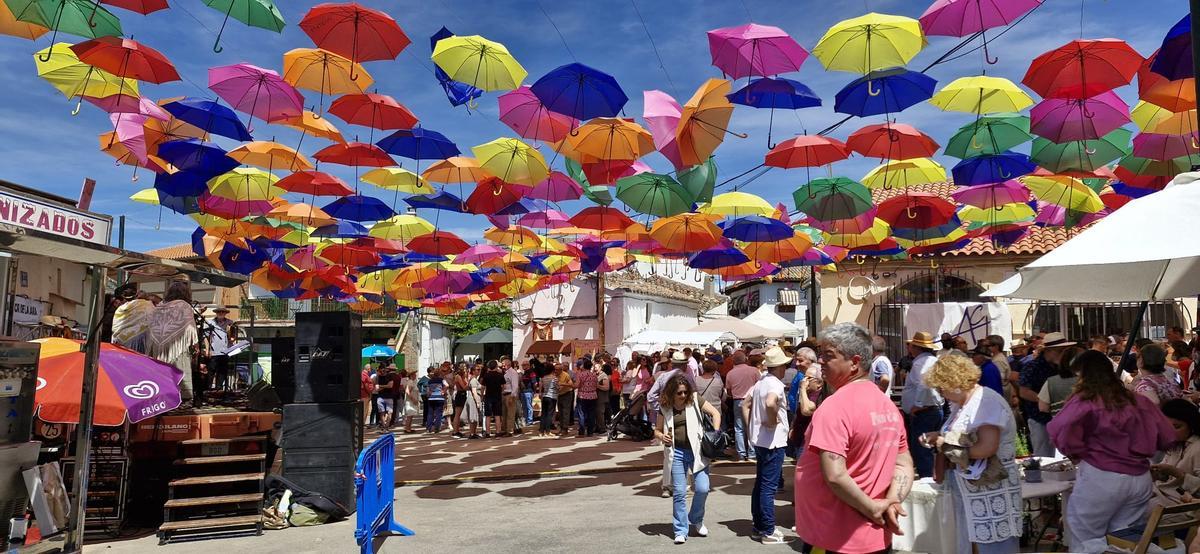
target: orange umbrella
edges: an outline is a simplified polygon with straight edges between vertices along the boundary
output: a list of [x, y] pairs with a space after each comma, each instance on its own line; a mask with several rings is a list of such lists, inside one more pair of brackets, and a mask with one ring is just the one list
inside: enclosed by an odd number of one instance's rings
[[313, 112], [305, 110], [300, 116], [291, 117], [278, 120], [273, 122], [301, 131], [306, 134], [340, 143], [346, 143], [345, 139], [337, 128], [326, 118], [321, 117]]
[[285, 53], [283, 57], [284, 79], [295, 87], [315, 91], [325, 95], [358, 94], [369, 88], [374, 83], [373, 79], [361, 66], [340, 55], [325, 50], [314, 48], [298, 48]]
[[339, 244], [335, 244], [322, 248], [317, 252], [317, 256], [332, 263], [344, 266], [368, 266], [376, 264], [381, 260], [380, 255], [370, 249]]
[[267, 213], [267, 217], [315, 226], [331, 225], [337, 223], [337, 219], [328, 214], [319, 208], [305, 203], [287, 203], [273, 209]]
[[803, 233], [797, 233], [793, 236], [779, 241], [750, 242], [744, 245], [742, 249], [753, 260], [775, 263], [780, 263], [800, 259], [813, 245], [811, 238]]
[[453, 156], [432, 165], [422, 173], [422, 177], [428, 181], [442, 183], [476, 183], [494, 176], [489, 172], [482, 168], [474, 158], [463, 156]]
[[289, 287], [298, 280], [304, 278], [305, 272], [294, 272], [277, 266], [273, 264], [267, 264], [262, 268], [251, 273], [251, 283], [268, 290], [280, 290]]
[[[684, 105], [682, 111], [676, 133], [681, 159], [685, 165], [698, 165], [706, 162], [723, 140], [733, 111], [733, 106], [725, 96], [731, 92], [730, 82], [722, 79], [708, 79]], [[745, 139], [746, 135], [731, 133]]]
[[484, 238], [499, 244], [513, 248], [533, 248], [541, 245], [542, 241], [541, 237], [531, 230], [525, 227], [519, 226], [511, 226], [506, 229], [500, 229], [496, 227], [490, 228], [483, 233]]
[[650, 237], [666, 248], [678, 252], [703, 250], [715, 246], [721, 241], [722, 233], [720, 228], [715, 225], [721, 218], [715, 215], [691, 213], [690, 212], [656, 220], [649, 234]]
[[8, 35], [30, 40], [35, 40], [49, 31], [48, 28], [35, 24], [17, 20], [6, 2], [0, 2], [0, 34]]
[[581, 126], [567, 137], [567, 143], [576, 151], [586, 156], [592, 156], [599, 160], [635, 160], [655, 151], [652, 134], [630, 119], [610, 117], [596, 118]]
[[304, 171], [313, 169], [311, 162], [302, 154], [295, 150], [278, 142], [266, 141], [254, 141], [243, 144], [227, 153], [229, 157], [244, 164], [256, 166], [270, 170], [286, 168], [290, 171]]
[[608, 206], [593, 206], [582, 210], [577, 214], [571, 217], [569, 221], [577, 227], [602, 231], [624, 230], [635, 223], [619, 209]]

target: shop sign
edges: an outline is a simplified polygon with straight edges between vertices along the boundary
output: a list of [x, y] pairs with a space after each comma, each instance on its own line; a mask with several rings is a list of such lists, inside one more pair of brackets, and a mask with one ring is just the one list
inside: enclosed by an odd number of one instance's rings
[[36, 199], [19, 196], [8, 191], [0, 190], [0, 222], [96, 244], [107, 245], [110, 239], [111, 221], [88, 213], [55, 205]]

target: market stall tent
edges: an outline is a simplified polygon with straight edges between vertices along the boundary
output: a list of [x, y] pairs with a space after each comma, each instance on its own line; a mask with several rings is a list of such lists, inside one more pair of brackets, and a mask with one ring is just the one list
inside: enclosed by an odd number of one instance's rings
[[778, 333], [782, 336], [793, 337], [803, 336], [807, 333], [805, 330], [777, 314], [773, 304], [764, 304], [741, 320], [744, 322], [749, 323]]
[[461, 338], [456, 341], [454, 352], [456, 359], [463, 359], [469, 356], [485, 360], [496, 360], [502, 355], [512, 356], [512, 331], [494, 327]]
[[752, 342], [760, 342], [772, 338], [781, 338], [785, 333], [768, 329], [743, 320], [732, 317], [717, 317], [706, 321], [688, 330], [688, 332], [726, 332], [731, 334], [741, 341]]

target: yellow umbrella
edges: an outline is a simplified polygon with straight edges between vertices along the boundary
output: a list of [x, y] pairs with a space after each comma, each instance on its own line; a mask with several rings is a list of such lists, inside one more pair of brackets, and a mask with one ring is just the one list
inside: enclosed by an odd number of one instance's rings
[[871, 170], [861, 179], [862, 183], [873, 189], [887, 189], [947, 181], [947, 175], [944, 167], [929, 158], [912, 158], [901, 160], [891, 160]]
[[427, 194], [433, 192], [431, 186], [415, 173], [399, 167], [383, 167], [374, 169], [362, 175], [361, 181], [369, 183], [384, 189], [415, 194]]
[[265, 168], [269, 170], [280, 169], [286, 169], [290, 171], [303, 171], [313, 169], [313, 165], [305, 156], [294, 149], [277, 142], [267, 141], [255, 141], [243, 144], [228, 152], [228, 156], [244, 164]]
[[919, 21], [906, 17], [874, 13], [870, 13], [859, 17], [845, 20], [831, 27], [811, 51], [828, 70], [838, 70], [864, 74], [877, 70], [906, 65], [927, 43]]
[[613, 117], [595, 118], [584, 124], [566, 138], [568, 145], [577, 152], [603, 160], [635, 160], [655, 151], [652, 135], [645, 129], [631, 120]]
[[278, 179], [275, 175], [260, 169], [238, 167], [227, 173], [219, 175], [208, 182], [210, 192], [214, 195], [234, 200], [269, 200], [285, 193], [284, 189], [274, 186]]
[[745, 216], [758, 215], [770, 217], [775, 211], [775, 207], [762, 198], [752, 194], [741, 192], [729, 192], [714, 196], [710, 202], [699, 209], [699, 213], [733, 216]]
[[[316, 48], [297, 48], [285, 53], [283, 59], [284, 79], [295, 87], [319, 92], [324, 95], [357, 94], [367, 90], [373, 83], [373, 79], [361, 65], [334, 53]], [[351, 80], [351, 74], [357, 78]]]
[[470, 36], [452, 36], [438, 41], [432, 53], [432, 60], [453, 80], [471, 85], [482, 90], [492, 91], [518, 89], [527, 75], [527, 71], [521, 66], [504, 45], [487, 39], [478, 35]]
[[510, 296], [519, 296], [537, 290], [541, 280], [534, 278], [520, 278], [512, 280], [500, 287], [500, 292]]
[[369, 231], [370, 236], [383, 239], [405, 241], [416, 236], [432, 233], [436, 228], [433, 224], [418, 216], [407, 214], [401, 214], [376, 223]]
[[[705, 162], [723, 141], [734, 106], [726, 97], [731, 91], [730, 81], [722, 79], [708, 79], [683, 106], [676, 133], [681, 160], [686, 165], [698, 165]], [[743, 139], [746, 135], [737, 134]]]
[[160, 205], [159, 198], [157, 189], [152, 187], [144, 189], [138, 191], [128, 198], [133, 201], [145, 204], [154, 205]]
[[[138, 95], [138, 84], [136, 80], [123, 78], [83, 62], [77, 56], [71, 48], [72, 44], [60, 42], [34, 53], [34, 58], [38, 76], [44, 79], [68, 98], [72, 98], [85, 96], [103, 98], [119, 94], [134, 96]], [[41, 60], [49, 52], [49, 59], [45, 61]]]
[[974, 222], [983, 223], [998, 221], [1013, 222], [1034, 219], [1036, 215], [1035, 210], [1026, 203], [1013, 203], [996, 207], [986, 208], [980, 208], [972, 206], [965, 206], [959, 210], [958, 214], [962, 221], [970, 223]]
[[1135, 106], [1130, 112], [1132, 120], [1140, 130], [1149, 132], [1148, 129], [1152, 129], [1160, 122], [1172, 116], [1174, 112], [1151, 103], [1139, 100]]
[[984, 76], [972, 76], [958, 78], [945, 86], [928, 101], [942, 110], [981, 114], [1008, 112], [1018, 112], [1033, 104], [1033, 99], [1015, 84], [1005, 78]]
[[0, 2], [0, 34], [8, 35], [29, 40], [35, 40], [50, 31], [49, 29], [40, 25], [23, 21], [17, 20], [6, 2]]
[[1041, 201], [1063, 207], [1069, 210], [1086, 213], [1094, 213], [1103, 210], [1105, 206], [1096, 191], [1087, 186], [1082, 180], [1066, 175], [1030, 175], [1018, 179]]
[[539, 246], [533, 249], [524, 249], [528, 251], [559, 253], [565, 252], [568, 250], [565, 244], [553, 238], [547, 237], [539, 237], [541, 242]]
[[1190, 109], [1183, 112], [1175, 113], [1170, 113], [1164, 116], [1155, 116], [1157, 120], [1153, 122], [1146, 132], [1158, 134], [1181, 135], [1188, 135], [1200, 131], [1196, 122], [1197, 113], [1195, 109]]
[[480, 167], [477, 161], [473, 158], [462, 156], [454, 156], [433, 164], [422, 173], [422, 177], [428, 181], [443, 183], [476, 183], [494, 175]]
[[851, 249], [878, 244], [890, 236], [890, 227], [887, 223], [880, 219], [876, 218], [871, 227], [857, 234], [838, 234], [822, 233], [826, 244]]
[[513, 138], [499, 138], [488, 143], [473, 147], [472, 150], [480, 166], [505, 182], [533, 187], [549, 176], [549, 170], [542, 154], [528, 144]]
[[330, 122], [328, 118], [320, 117], [311, 111], [305, 110], [301, 115], [282, 119], [273, 122], [301, 131], [305, 134], [330, 140], [343, 144], [347, 142], [338, 129]]

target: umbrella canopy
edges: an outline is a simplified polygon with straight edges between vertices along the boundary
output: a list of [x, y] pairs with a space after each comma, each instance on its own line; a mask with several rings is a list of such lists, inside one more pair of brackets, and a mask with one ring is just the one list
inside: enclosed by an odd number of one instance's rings
[[297, 171], [279, 180], [276, 186], [287, 191], [302, 194], [308, 194], [318, 196], [346, 196], [354, 194], [353, 190], [348, 187], [341, 179], [327, 173], [315, 171]]
[[739, 192], [729, 192], [714, 196], [711, 201], [699, 210], [702, 213], [736, 217], [754, 215], [772, 216], [775, 212], [775, 207], [760, 197], [749, 193]]
[[759, 78], [752, 81], [738, 90], [727, 95], [727, 99], [733, 103], [757, 108], [788, 109], [793, 110], [821, 106], [821, 98], [806, 85], [794, 80], [782, 78]]
[[[45, 26], [25, 21], [18, 20], [6, 2], [0, 2], [0, 34], [12, 36], [29, 40], [35, 40], [40, 37], [49, 32], [49, 28]], [[67, 48], [70, 45], [66, 45], [61, 48]]]
[[532, 187], [548, 177], [549, 171], [543, 155], [531, 146], [517, 139], [511, 138], [498, 138], [488, 143], [473, 147], [472, 150], [480, 166], [504, 182]]
[[579, 184], [568, 176], [558, 171], [551, 171], [546, 179], [540, 182], [526, 194], [528, 198], [539, 199], [554, 202], [580, 199], [583, 192]]
[[793, 229], [787, 224], [777, 219], [763, 216], [746, 216], [731, 219], [724, 221], [719, 224], [725, 237], [731, 239], [746, 242], [773, 242], [791, 237], [795, 234]]
[[684, 188], [695, 198], [695, 202], [708, 202], [712, 200], [717, 174], [715, 160], [711, 158], [705, 162], [682, 171], [677, 174], [677, 179]]
[[340, 143], [345, 143], [346, 141], [337, 128], [332, 124], [328, 118], [320, 117], [313, 112], [306, 110], [298, 117], [290, 117], [271, 122], [292, 128], [300, 131], [306, 135], [322, 138]]
[[253, 140], [246, 127], [241, 122], [235, 112], [215, 101], [192, 97], [186, 97], [163, 105], [163, 109], [182, 121], [189, 123], [206, 132], [242, 141]]
[[274, 185], [279, 180], [275, 175], [257, 168], [236, 167], [232, 171], [220, 175], [212, 179], [209, 183], [209, 189], [215, 195], [236, 200], [268, 200], [283, 194], [283, 190]]
[[642, 173], [617, 180], [616, 196], [633, 210], [639, 213], [661, 216], [670, 216], [689, 211], [695, 199], [686, 189], [670, 176], [652, 173]]
[[315, 153], [313, 157], [320, 162], [357, 167], [389, 167], [395, 165], [395, 161], [384, 151], [375, 145], [358, 142], [347, 142], [330, 145]]
[[208, 72], [208, 87], [235, 109], [269, 122], [301, 116], [304, 110], [304, 98], [291, 84], [285, 81], [276, 72], [245, 63], [210, 68]]
[[487, 39], [478, 35], [470, 36], [452, 36], [438, 40], [432, 54], [432, 60], [449, 78], [485, 91], [517, 89], [528, 74], [518, 61], [512, 56], [504, 45]]
[[777, 241], [753, 242], [747, 243], [742, 249], [751, 259], [772, 263], [781, 263], [802, 259], [812, 247], [813, 243], [812, 239], [804, 233], [796, 232], [793, 236]]
[[392, 17], [381, 11], [364, 7], [354, 2], [341, 4], [327, 3], [310, 8], [299, 25], [318, 47], [340, 55], [355, 62], [394, 59], [412, 42]]
[[958, 78], [945, 86], [930, 99], [931, 104], [943, 110], [980, 114], [987, 114], [1007, 112], [1018, 112], [1033, 104], [1033, 100], [1022, 90], [1010, 81], [1001, 77], [978, 76]]
[[835, 97], [835, 112], [862, 117], [892, 113], [898, 113], [912, 106], [925, 101], [932, 97], [937, 81], [923, 73], [908, 70], [901, 68], [894, 68], [886, 70], [873, 71], [864, 76], [853, 81], [839, 91]]
[[420, 127], [405, 129], [398, 130], [376, 143], [382, 149], [391, 154], [415, 160], [443, 160], [461, 153], [456, 145], [441, 133]]
[[1159, 50], [1160, 55], [1156, 55], [1151, 69], [1156, 73], [1172, 80], [1178, 80], [1194, 77], [1191, 32], [1191, 14], [1186, 14], [1165, 35]]
[[910, 125], [891, 122], [866, 126], [850, 134], [845, 144], [848, 149], [867, 157], [877, 157], [883, 159], [903, 159], [934, 156], [940, 146], [932, 138]]
[[280, 33], [285, 25], [285, 20], [275, 5], [271, 0], [204, 0], [205, 5], [225, 14], [222, 24], [213, 46], [213, 51], [219, 53], [224, 50], [219, 45], [225, 25], [231, 17], [249, 26], [261, 28]]
[[1194, 277], [1200, 269], [1200, 246], [1190, 241], [1168, 240], [1172, 237], [1195, 236], [1197, 219], [1189, 215], [1200, 209], [1200, 188], [1194, 182], [1200, 175], [1190, 172], [1179, 177], [1164, 190], [1132, 201], [1045, 255], [1018, 270], [1018, 275], [992, 288], [984, 295], [1072, 302], [1110, 302], [1160, 300], [1200, 295], [1200, 282]]
[[528, 86], [522, 86], [498, 97], [500, 120], [523, 138], [553, 142], [565, 139], [578, 123], [574, 118], [554, 112], [547, 108]]
[[401, 214], [379, 222], [372, 226], [369, 232], [370, 236], [383, 239], [405, 241], [413, 237], [430, 233], [436, 229], [429, 221], [414, 215]]
[[655, 151], [652, 134], [630, 119], [599, 117], [586, 123], [571, 133], [567, 138], [567, 142], [575, 152], [601, 160], [635, 160]]
[[290, 147], [276, 142], [264, 141], [255, 141], [243, 144], [228, 152], [228, 156], [244, 164], [257, 166], [268, 170], [283, 169], [294, 171], [306, 171], [314, 169], [311, 162], [302, 154]]
[[380, 221], [395, 215], [394, 211], [380, 200], [372, 197], [357, 195], [349, 195], [337, 199], [323, 207], [324, 211], [333, 217], [355, 221]]
[[1195, 133], [1190, 133], [1186, 135], [1177, 135], [1141, 133], [1133, 137], [1133, 146], [1132, 153], [1136, 156], [1153, 160], [1166, 160], [1188, 156], [1195, 156], [1200, 154], [1200, 136]]
[[374, 358], [378, 357], [389, 358], [396, 356], [396, 351], [391, 347], [384, 345], [370, 345], [365, 347], [361, 351], [361, 356], [364, 358]]
[[1093, 140], [1053, 142], [1043, 138], [1035, 138], [1031, 151], [1031, 158], [1048, 171], [1059, 173], [1075, 171], [1088, 172], [1098, 169], [1115, 160], [1131, 153], [1130, 139], [1132, 133], [1128, 129], [1118, 128], [1108, 134]]
[[556, 113], [580, 120], [586, 120], [598, 117], [617, 117], [629, 99], [613, 76], [596, 69], [576, 62], [555, 68], [537, 80], [530, 89], [546, 108]]
[[1014, 180], [1002, 181], [1004, 182], [961, 187], [951, 194], [954, 200], [962, 204], [983, 209], [987, 209], [1009, 204], [1029, 202], [1030, 192], [1021, 182]]
[[825, 165], [845, 159], [851, 154], [845, 143], [833, 138], [815, 135], [801, 135], [778, 144], [765, 155], [765, 166], [784, 168], [813, 167]]
[[456, 340], [456, 344], [507, 344], [511, 345], [513, 341], [513, 332], [509, 330], [493, 327], [482, 331], [478, 332]]
[[831, 27], [818, 42], [812, 52], [827, 70], [839, 70], [864, 74], [877, 70], [906, 65], [927, 43], [919, 21], [907, 17], [870, 13], [863, 16], [842, 21]]
[[919, 192], [908, 192], [883, 201], [878, 205], [877, 217], [886, 222], [893, 228], [923, 229], [941, 226], [951, 221], [955, 217], [956, 205], [934, 194]]
[[[179, 386], [184, 374], [179, 369], [146, 356], [109, 343], [101, 343], [98, 361], [94, 421], [97, 425], [119, 426], [127, 420], [135, 422], [156, 416], [176, 408], [181, 404]], [[39, 383], [35, 398], [38, 419], [46, 422], [72, 424], [79, 423], [81, 390], [84, 373], [84, 354], [81, 341], [61, 338], [47, 338], [34, 341], [40, 344], [38, 369]]]
[[643, 117], [652, 135], [655, 147], [658, 151], [672, 163], [678, 171], [687, 166], [682, 160], [678, 144], [677, 130], [682, 113], [682, 108], [674, 98], [665, 92], [656, 90], [643, 91]]
[[764, 76], [797, 71], [808, 56], [808, 52], [780, 28], [771, 26], [750, 23], [745, 25], [712, 30], [707, 33], [712, 64], [728, 76], [735, 79], [753, 76]]
[[180, 76], [173, 65], [166, 57], [156, 50], [133, 40], [110, 36], [101, 36], [70, 47], [81, 61], [119, 76], [158, 84], [180, 80]]
[[358, 64], [338, 54], [315, 48], [296, 48], [285, 53], [283, 59], [283, 79], [298, 88], [319, 92], [323, 97], [327, 95], [352, 94], [361, 93], [373, 84], [373, 78]]
[[17, 21], [29, 23], [53, 30], [49, 54], [56, 49], [55, 40], [59, 32], [90, 38], [105, 36], [120, 37], [123, 33], [119, 19], [110, 12], [100, 7], [92, 0], [4, 0], [8, 8]]
[[1113, 91], [1107, 91], [1090, 98], [1082, 99], [1046, 99], [1034, 106], [1030, 112], [1031, 125], [1030, 129], [1033, 133], [1055, 142], [1060, 142], [1097, 139], [1130, 122], [1131, 120], [1128, 106]]
[[467, 250], [469, 246], [466, 242], [453, 233], [442, 231], [434, 231], [426, 234], [417, 236], [409, 240], [407, 246], [413, 252], [432, 255], [445, 256], [451, 256], [459, 254]]
[[1037, 168], [1036, 164], [1031, 161], [1029, 156], [1013, 152], [1007, 152], [995, 155], [981, 156], [962, 160], [951, 169], [955, 183], [961, 186], [965, 186], [999, 182], [1029, 174]]
[[726, 96], [732, 91], [729, 81], [721, 79], [708, 79], [683, 106], [676, 135], [681, 161], [687, 165], [696, 165], [705, 162], [723, 141], [734, 108]]
[[816, 179], [793, 191], [793, 198], [797, 209], [815, 219], [827, 221], [851, 218], [861, 215], [870, 209], [873, 203], [869, 189], [862, 184], [844, 177], [834, 177]]
[[38, 76], [44, 79], [68, 98], [83, 97], [103, 98], [121, 94], [138, 94], [138, 82], [133, 79], [120, 77], [81, 61], [72, 49], [70, 44], [60, 42], [39, 51], [34, 55]]
[[573, 226], [585, 229], [590, 229], [598, 231], [622, 231], [634, 224], [633, 220], [617, 209], [606, 206], [593, 206], [582, 210], [570, 218], [570, 222]]
[[451, 156], [432, 165], [422, 173], [422, 177], [427, 181], [442, 183], [471, 183], [478, 182], [494, 175], [480, 167], [477, 161], [473, 158], [461, 156]]
[[720, 243], [722, 238], [722, 231], [715, 223], [720, 220], [720, 216], [694, 213], [682, 213], [677, 215], [662, 218], [655, 221], [650, 231], [650, 238], [665, 248], [677, 252], [687, 252], [701, 250], [713, 247]]
[[1046, 176], [1030, 175], [1020, 180], [1039, 200], [1077, 212], [1090, 213], [1098, 212], [1105, 207], [1097, 192], [1086, 186], [1081, 180], [1065, 176]]
[[1078, 99], [1089, 98], [1125, 85], [1129, 84], [1144, 60], [1133, 48], [1123, 41], [1115, 39], [1078, 39], [1043, 54], [1033, 60], [1022, 82], [1044, 98], [1071, 98]]
[[1030, 132], [1030, 122], [1029, 117], [1014, 113], [999, 113], [980, 117], [974, 121], [963, 126], [950, 138], [945, 147], [945, 154], [963, 159], [984, 155], [995, 155], [1009, 150], [1032, 139]]
[[329, 113], [340, 118], [348, 123], [361, 125], [380, 130], [410, 129], [418, 123], [417, 117], [410, 111], [391, 97], [387, 95], [373, 94], [349, 94], [336, 99], [329, 107]]
[[860, 181], [869, 188], [876, 189], [880, 188], [887, 189], [912, 186], [945, 181], [947, 176], [944, 167], [929, 158], [914, 158], [905, 160], [891, 160], [871, 170]]
[[993, 28], [1006, 26], [1041, 4], [1041, 0], [935, 0], [919, 18], [926, 35], [962, 37]]

